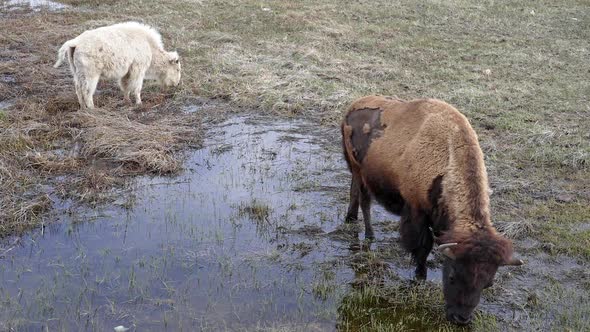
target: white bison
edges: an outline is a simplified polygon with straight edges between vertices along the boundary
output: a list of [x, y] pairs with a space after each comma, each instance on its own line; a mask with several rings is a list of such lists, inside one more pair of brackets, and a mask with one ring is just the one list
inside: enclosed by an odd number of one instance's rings
[[74, 80], [76, 92], [81, 107], [94, 108], [93, 97], [100, 76], [117, 80], [124, 95], [124, 100], [129, 101], [130, 92], [134, 93], [136, 104], [141, 104], [141, 91], [144, 78], [157, 80], [163, 86], [175, 86], [179, 84], [181, 75], [181, 67], [177, 52], [168, 52], [164, 50], [160, 34], [154, 28], [135, 22], [127, 22], [86, 31], [77, 37], [64, 43], [58, 52], [58, 59], [54, 67], [60, 66], [66, 57], [67, 57]]

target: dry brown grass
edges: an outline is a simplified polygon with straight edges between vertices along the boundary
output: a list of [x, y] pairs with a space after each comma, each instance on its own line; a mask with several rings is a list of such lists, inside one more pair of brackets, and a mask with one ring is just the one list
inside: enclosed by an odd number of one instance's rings
[[131, 120], [127, 115], [106, 110], [79, 111], [71, 117], [71, 123], [80, 123], [80, 135], [76, 138], [81, 145], [80, 157], [87, 160], [94, 160], [98, 159], [124, 166], [129, 171], [140, 173], [172, 174], [182, 169], [182, 161], [175, 154], [184, 146], [197, 143], [199, 138], [195, 128], [198, 124], [193, 121], [187, 121], [187, 117], [163, 117], [149, 123], [143, 123], [137, 120]]

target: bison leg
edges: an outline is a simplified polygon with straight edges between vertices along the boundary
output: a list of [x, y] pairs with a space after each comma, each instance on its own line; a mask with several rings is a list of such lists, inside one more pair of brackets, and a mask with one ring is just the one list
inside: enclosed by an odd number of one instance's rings
[[130, 103], [130, 98], [129, 79], [130, 74], [129, 71], [126, 75], [121, 78], [120, 77], [119, 84], [120, 88], [123, 93], [124, 99], [125, 102]]
[[360, 186], [360, 204], [362, 211], [363, 215], [363, 219], [365, 227], [365, 239], [374, 239], [374, 233], [372, 228], [370, 219], [371, 219], [370, 213], [371, 203], [371, 197], [367, 187], [361, 183]]
[[79, 71], [78, 79], [78, 83], [80, 94], [81, 94], [83, 103], [80, 105], [89, 109], [93, 109], [94, 107], [93, 98], [99, 78], [99, 75], [92, 76], [82, 75]]
[[83, 108], [86, 106], [85, 103], [83, 96], [82, 89], [80, 84], [78, 80], [78, 78], [74, 78], [74, 82], [76, 94], [79, 102], [80, 107]]
[[429, 254], [432, 249], [433, 243], [432, 235], [428, 228], [428, 218], [423, 212], [412, 209], [407, 205], [403, 208], [400, 227], [400, 232], [402, 243], [406, 249], [411, 253], [416, 264], [415, 277], [419, 280], [425, 280], [427, 276], [427, 272], [426, 261]]
[[129, 78], [129, 90], [132, 90], [135, 98], [135, 102], [138, 106], [142, 103], [141, 98], [141, 91], [146, 71], [147, 70], [138, 65], [133, 64], [128, 72]]
[[136, 104], [139, 105], [142, 103], [141, 97], [141, 93], [143, 81], [145, 74], [144, 72], [141, 76], [141, 77], [136, 83], [135, 81], [134, 90], [134, 95]]
[[345, 222], [350, 222], [358, 220], [358, 216], [360, 189], [360, 185], [361, 179], [353, 174], [350, 190], [350, 200], [348, 210], [346, 217]]
[[94, 93], [95, 93], [99, 78], [99, 76], [95, 76], [88, 79], [86, 89], [86, 101], [87, 107], [91, 109], [94, 108], [93, 97]]

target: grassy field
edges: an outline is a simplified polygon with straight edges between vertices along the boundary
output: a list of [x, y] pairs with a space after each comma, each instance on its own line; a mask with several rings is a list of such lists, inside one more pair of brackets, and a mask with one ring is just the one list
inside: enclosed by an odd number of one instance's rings
[[[348, 102], [367, 94], [385, 94], [407, 99], [423, 97], [440, 98], [456, 106], [467, 115], [478, 134], [485, 154], [492, 190], [493, 215], [496, 226], [516, 241], [518, 253], [551, 261], [569, 260], [590, 263], [590, 6], [587, 1], [434, 1], [253, 1], [83, 1], [67, 0], [70, 10], [29, 14], [29, 10], [1, 11], [0, 16], [0, 100], [10, 100], [11, 104], [0, 111], [0, 235], [13, 234], [48, 221], [53, 195], [92, 205], [108, 202], [111, 191], [123, 188], [130, 175], [150, 173], [174, 174], [182, 170], [182, 148], [199, 145], [203, 120], [219, 119], [236, 112], [252, 112], [311, 119], [321, 127], [337, 125]], [[144, 92], [144, 105], [138, 109], [124, 104], [115, 83], [101, 83], [95, 101], [100, 110], [76, 112], [77, 102], [67, 67], [52, 69], [58, 47], [64, 42], [87, 29], [127, 20], [137, 20], [159, 27], [166, 47], [180, 51], [183, 69], [182, 87], [175, 91], [162, 91], [148, 84]], [[590, 288], [587, 274], [572, 278], [574, 284], [585, 291], [577, 294], [578, 312], [555, 312], [553, 308], [574, 306], [566, 291], [549, 282], [539, 296], [541, 304], [531, 304], [531, 327], [563, 329], [588, 329]], [[179, 111], [183, 106], [205, 102], [211, 106], [190, 115]], [[556, 324], [543, 322], [558, 315]]]

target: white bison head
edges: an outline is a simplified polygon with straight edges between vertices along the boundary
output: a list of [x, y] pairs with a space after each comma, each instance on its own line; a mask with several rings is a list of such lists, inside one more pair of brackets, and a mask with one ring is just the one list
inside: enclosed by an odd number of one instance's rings
[[176, 86], [180, 83], [181, 73], [181, 68], [180, 59], [178, 53], [174, 51], [175, 52], [166, 52], [165, 54], [166, 60], [161, 72], [160, 73], [158, 79], [160, 84], [166, 86]]

